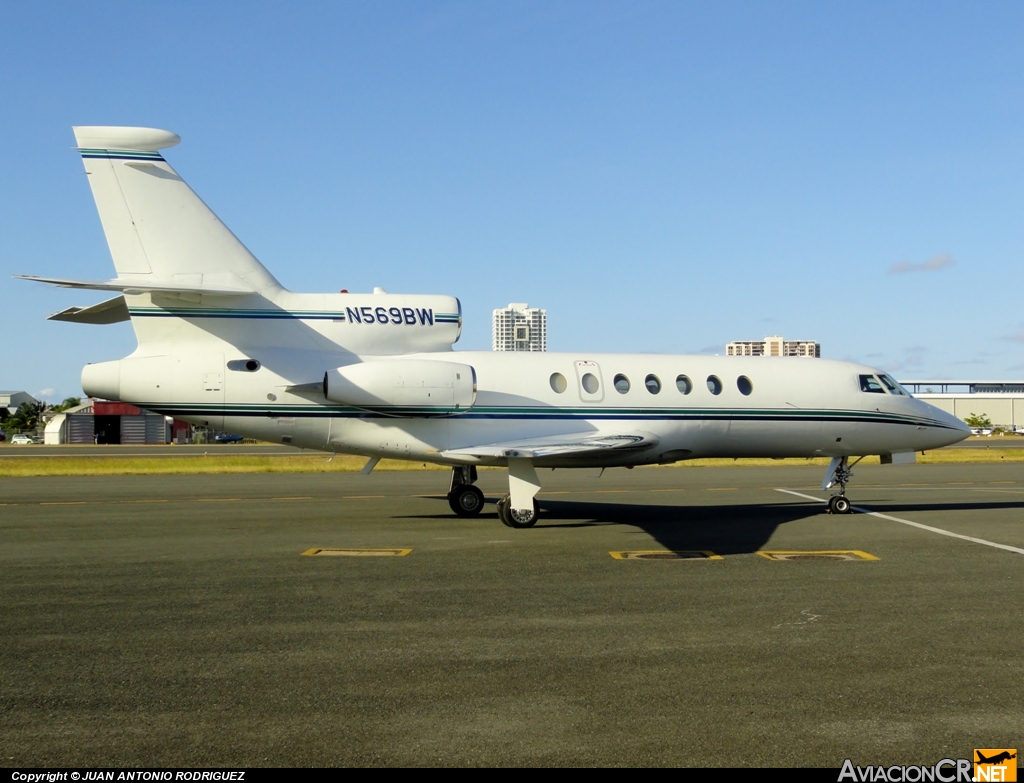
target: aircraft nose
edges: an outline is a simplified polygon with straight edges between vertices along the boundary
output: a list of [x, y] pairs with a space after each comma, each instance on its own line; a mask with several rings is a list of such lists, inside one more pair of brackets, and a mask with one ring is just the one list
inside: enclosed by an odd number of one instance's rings
[[942, 431], [941, 437], [942, 441], [939, 445], [943, 446], [955, 444], [967, 438], [971, 433], [970, 427], [963, 421], [951, 414], [931, 406], [934, 416], [945, 424], [950, 429]]

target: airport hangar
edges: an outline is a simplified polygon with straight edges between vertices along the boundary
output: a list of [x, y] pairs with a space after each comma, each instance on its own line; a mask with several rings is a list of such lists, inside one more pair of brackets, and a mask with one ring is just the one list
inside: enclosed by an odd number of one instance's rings
[[994, 426], [1019, 431], [1024, 430], [1024, 381], [944, 380], [900, 380], [901, 385], [916, 397], [954, 415], [961, 420], [973, 415], [988, 417]]

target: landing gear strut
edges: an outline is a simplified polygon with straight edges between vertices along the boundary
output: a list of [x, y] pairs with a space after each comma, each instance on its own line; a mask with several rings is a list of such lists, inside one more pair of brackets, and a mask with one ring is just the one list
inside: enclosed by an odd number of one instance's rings
[[848, 464], [848, 457], [832, 457], [822, 484], [822, 489], [827, 490], [838, 483], [840, 489], [839, 493], [830, 497], [827, 505], [829, 514], [846, 514], [851, 513], [852, 509], [850, 502], [845, 495], [846, 485], [852, 477], [852, 466]]
[[450, 507], [456, 515], [469, 517], [479, 515], [484, 505], [484, 496], [480, 489], [473, 485], [477, 478], [477, 471], [475, 466], [458, 466], [453, 468], [452, 480], [447, 497]]

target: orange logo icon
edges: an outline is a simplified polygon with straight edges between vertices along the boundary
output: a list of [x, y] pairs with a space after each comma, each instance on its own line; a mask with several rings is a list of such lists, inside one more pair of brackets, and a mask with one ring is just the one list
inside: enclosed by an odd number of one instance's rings
[[1017, 749], [1007, 749], [974, 749], [974, 771], [973, 780], [977, 783], [1005, 783], [1017, 781]]

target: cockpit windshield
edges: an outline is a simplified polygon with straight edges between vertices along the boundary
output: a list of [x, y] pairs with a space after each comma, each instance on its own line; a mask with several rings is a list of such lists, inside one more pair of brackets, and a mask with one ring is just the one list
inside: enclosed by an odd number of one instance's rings
[[874, 375], [865, 375], [859, 375], [860, 387], [862, 392], [885, 394], [885, 389]]
[[873, 375], [865, 374], [859, 376], [860, 387], [862, 392], [883, 394], [887, 393], [900, 396], [912, 396], [895, 380], [890, 376], [886, 374]]
[[899, 383], [886, 374], [879, 375], [879, 377], [890, 393], [898, 395], [910, 396], [900, 385]]

